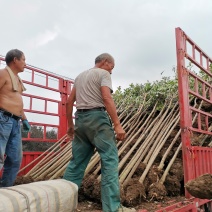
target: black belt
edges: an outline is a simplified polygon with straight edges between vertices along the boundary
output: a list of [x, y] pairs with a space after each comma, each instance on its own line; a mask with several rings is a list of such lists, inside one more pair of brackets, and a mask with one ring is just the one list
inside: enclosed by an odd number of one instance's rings
[[20, 120], [21, 118], [21, 116], [17, 116], [9, 112], [4, 110], [5, 109], [0, 109], [0, 112], [4, 114], [2, 115], [5, 115], [9, 117], [14, 118], [16, 120]]
[[98, 108], [84, 109], [77, 109], [77, 112], [81, 112], [94, 111], [105, 111], [105, 107], [98, 107]]

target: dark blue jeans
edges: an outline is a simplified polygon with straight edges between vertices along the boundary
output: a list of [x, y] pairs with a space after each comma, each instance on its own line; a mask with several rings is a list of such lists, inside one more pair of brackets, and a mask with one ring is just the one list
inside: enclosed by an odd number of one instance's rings
[[3, 171], [2, 178], [0, 181], [0, 187], [8, 187], [13, 185], [20, 167], [22, 159], [22, 142], [21, 138], [20, 121], [18, 121], [10, 117], [3, 115], [0, 111], [0, 171], [3, 167]]
[[101, 195], [103, 212], [117, 212], [120, 205], [120, 190], [119, 185], [118, 162], [118, 152], [115, 139], [114, 131], [108, 116], [105, 111], [88, 111], [86, 112], [77, 112], [75, 123], [75, 135], [74, 139], [72, 143], [72, 151], [73, 157], [68, 165], [63, 177], [65, 179], [73, 182], [80, 187], [84, 174], [86, 168], [94, 152], [94, 147], [98, 152], [101, 159]]

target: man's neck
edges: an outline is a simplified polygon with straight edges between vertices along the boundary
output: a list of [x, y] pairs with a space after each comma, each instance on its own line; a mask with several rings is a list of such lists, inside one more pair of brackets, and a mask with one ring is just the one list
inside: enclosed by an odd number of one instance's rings
[[18, 75], [18, 71], [16, 70], [14, 66], [9, 65], [6, 67], [9, 67], [13, 73], [14, 75]]

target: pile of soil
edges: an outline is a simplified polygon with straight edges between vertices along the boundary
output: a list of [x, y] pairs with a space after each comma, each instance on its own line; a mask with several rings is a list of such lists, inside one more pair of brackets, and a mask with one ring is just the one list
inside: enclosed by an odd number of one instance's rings
[[195, 179], [188, 181], [185, 186], [188, 191], [192, 196], [202, 199], [212, 199], [212, 174], [204, 174]]

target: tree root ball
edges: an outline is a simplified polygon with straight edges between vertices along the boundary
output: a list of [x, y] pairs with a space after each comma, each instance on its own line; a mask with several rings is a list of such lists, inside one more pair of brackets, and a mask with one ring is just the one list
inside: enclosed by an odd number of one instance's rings
[[82, 184], [83, 189], [85, 196], [91, 197], [94, 189], [94, 181], [96, 180], [96, 176], [92, 175], [88, 175], [90, 176], [86, 176], [83, 181]]
[[166, 189], [164, 185], [160, 183], [154, 183], [150, 185], [149, 188], [148, 195], [148, 199], [153, 200], [162, 200], [167, 194], [167, 193]]
[[135, 206], [140, 204], [142, 200], [146, 199], [145, 187], [136, 179], [132, 179], [127, 185], [124, 189], [125, 193], [125, 199], [124, 204], [127, 206]]
[[164, 183], [165, 186], [168, 194], [170, 196], [176, 196], [180, 195], [181, 191], [181, 183], [179, 181], [177, 176], [173, 175], [167, 175], [166, 180]]
[[145, 164], [141, 162], [135, 171], [133, 175], [133, 178], [136, 178], [137, 176], [137, 178], [141, 176], [143, 173], [146, 167], [146, 164]]
[[25, 177], [27, 176], [17, 176], [16, 180], [15, 181], [14, 185], [18, 185], [31, 183], [35, 181], [34, 180], [31, 176]]
[[170, 172], [169, 170], [170, 175], [175, 175], [179, 181], [182, 181], [184, 176], [183, 169], [183, 163], [182, 159], [180, 159], [176, 158], [176, 159], [172, 166], [171, 167]]
[[97, 180], [96, 180], [92, 183], [94, 184], [94, 188], [91, 196], [93, 200], [94, 198], [95, 202], [99, 202], [100, 204], [101, 200], [101, 182], [100, 182]]
[[123, 184], [120, 184], [120, 191], [121, 203], [124, 204], [126, 197], [126, 192], [125, 192]]
[[156, 164], [152, 166], [149, 171], [146, 177], [148, 180], [149, 186], [148, 184], [148, 188], [151, 184], [156, 183], [158, 182], [162, 175], [162, 170], [158, 170], [158, 166]]
[[200, 176], [195, 179], [191, 180], [186, 183], [185, 187], [192, 196], [202, 199], [212, 199], [212, 174], [205, 174]]

